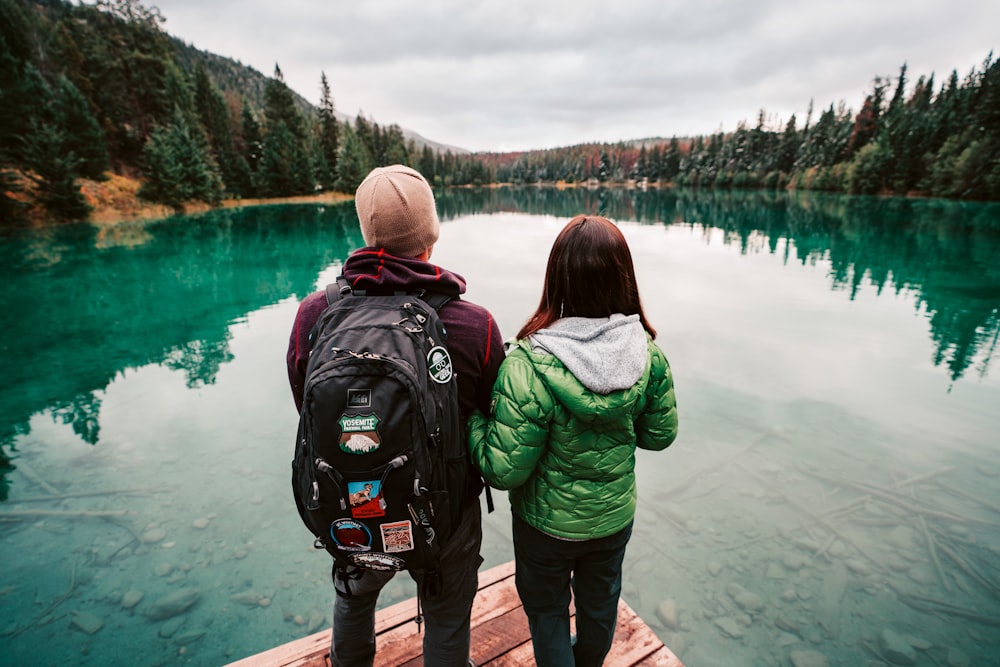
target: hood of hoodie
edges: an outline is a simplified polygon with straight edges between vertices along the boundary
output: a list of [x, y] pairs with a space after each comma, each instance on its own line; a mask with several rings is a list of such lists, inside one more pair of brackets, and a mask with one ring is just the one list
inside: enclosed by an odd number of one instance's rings
[[616, 314], [606, 318], [592, 318], [572, 317], [559, 319], [548, 328], [538, 331], [529, 337], [535, 351], [544, 351], [556, 357], [576, 379], [590, 391], [603, 395], [631, 387], [642, 377], [648, 364], [648, 337], [637, 315]]
[[462, 276], [420, 259], [391, 255], [383, 249], [368, 247], [356, 251], [349, 256], [344, 265], [342, 273], [354, 290], [363, 290], [373, 293], [391, 293], [397, 290], [412, 292], [421, 290], [457, 296], [466, 292], [466, 281]]

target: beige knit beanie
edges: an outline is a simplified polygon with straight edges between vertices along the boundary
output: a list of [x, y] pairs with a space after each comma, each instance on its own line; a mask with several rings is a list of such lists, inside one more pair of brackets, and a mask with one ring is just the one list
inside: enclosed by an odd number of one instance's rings
[[367, 246], [384, 248], [392, 254], [405, 257], [415, 257], [434, 245], [439, 237], [440, 225], [431, 188], [423, 176], [416, 171], [403, 165], [374, 168], [357, 189], [355, 202], [363, 238]]

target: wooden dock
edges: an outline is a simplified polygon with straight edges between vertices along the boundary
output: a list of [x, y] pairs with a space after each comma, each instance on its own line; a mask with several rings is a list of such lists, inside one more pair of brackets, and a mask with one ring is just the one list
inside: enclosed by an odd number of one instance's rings
[[[534, 664], [527, 620], [514, 585], [514, 565], [512, 561], [479, 574], [479, 590], [472, 611], [471, 650], [473, 660], [481, 667], [510, 667]], [[620, 601], [617, 628], [613, 647], [605, 662], [606, 667], [684, 667], [682, 663], [624, 601]], [[377, 651], [375, 666], [416, 667], [422, 665], [422, 642], [413, 619], [416, 614], [416, 599], [412, 598], [378, 611], [376, 617]], [[233, 663], [228, 667], [329, 667], [330, 628]]]

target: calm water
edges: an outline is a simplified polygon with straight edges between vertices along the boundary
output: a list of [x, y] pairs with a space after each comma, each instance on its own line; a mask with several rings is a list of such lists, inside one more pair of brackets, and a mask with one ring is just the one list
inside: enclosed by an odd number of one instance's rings
[[[434, 259], [470, 280], [469, 297], [492, 308], [506, 337], [514, 333], [537, 302], [548, 248], [567, 218], [579, 212], [601, 212], [619, 221], [633, 247], [645, 304], [676, 375], [682, 434], [669, 450], [639, 457], [639, 511], [626, 563], [624, 596], [690, 667], [804, 664], [804, 651], [824, 654], [831, 665], [995, 665], [1000, 648], [1000, 374], [996, 368], [1000, 293], [1000, 207], [928, 201], [681, 193], [528, 190], [442, 193], [443, 234]], [[1, 234], [0, 445], [8, 461], [0, 478], [0, 664], [219, 665], [317, 630], [330, 622], [329, 558], [314, 549], [295, 512], [288, 480], [295, 418], [282, 359], [297, 301], [336, 275], [341, 258], [362, 243], [351, 205], [264, 207], [107, 228], [82, 225]], [[486, 519], [485, 568], [510, 560], [509, 509], [498, 492], [498, 510]], [[387, 588], [384, 605], [414, 595], [414, 586], [402, 575]]]

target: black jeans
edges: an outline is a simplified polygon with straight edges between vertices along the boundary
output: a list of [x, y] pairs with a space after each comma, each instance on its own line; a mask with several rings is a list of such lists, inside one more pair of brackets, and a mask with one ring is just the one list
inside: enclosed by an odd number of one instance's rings
[[[478, 589], [478, 568], [482, 561], [480, 550], [482, 536], [481, 511], [478, 501], [467, 507], [457, 530], [443, 546], [441, 559], [442, 591], [432, 598], [422, 597], [421, 602], [425, 623], [423, 631], [423, 663], [429, 667], [466, 667], [469, 657], [471, 608]], [[350, 581], [351, 596], [336, 595], [333, 616], [333, 633], [331, 645], [331, 664], [335, 667], [372, 667], [375, 656], [374, 618], [378, 595], [395, 573], [365, 570], [361, 577]], [[413, 570], [410, 575], [420, 587], [423, 581], [423, 572]], [[338, 578], [335, 586], [342, 586], [344, 582]]]
[[[535, 659], [538, 667], [596, 667], [602, 664], [612, 645], [616, 625], [622, 578], [622, 565], [626, 546], [631, 536], [632, 525], [613, 535], [593, 540], [577, 541], [562, 540], [538, 531], [514, 514], [513, 523], [513, 539], [516, 565], [515, 578], [516, 586], [529, 622]], [[576, 644], [571, 645], [569, 609], [571, 590], [576, 609]]]

